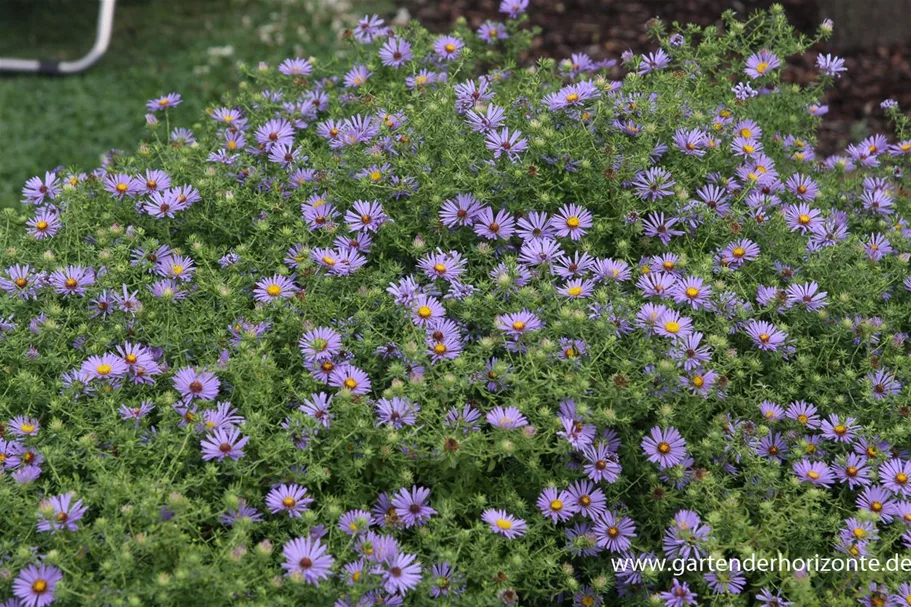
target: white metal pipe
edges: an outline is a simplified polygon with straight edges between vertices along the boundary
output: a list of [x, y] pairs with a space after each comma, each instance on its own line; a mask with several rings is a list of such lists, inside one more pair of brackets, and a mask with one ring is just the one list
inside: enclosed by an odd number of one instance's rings
[[107, 51], [112, 36], [113, 24], [116, 0], [99, 0], [99, 15], [95, 42], [91, 50], [83, 57], [74, 61], [65, 61], [11, 58], [0, 58], [0, 72], [6, 71], [57, 74], [72, 74], [84, 71], [98, 61]]

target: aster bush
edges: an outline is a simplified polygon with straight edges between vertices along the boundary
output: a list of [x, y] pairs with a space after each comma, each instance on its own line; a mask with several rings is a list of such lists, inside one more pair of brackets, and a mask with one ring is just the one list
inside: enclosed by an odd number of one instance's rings
[[779, 8], [715, 29], [653, 23], [654, 53], [622, 57], [623, 79], [606, 77], [615, 64], [582, 56], [519, 66], [529, 41], [524, 2], [506, 0], [499, 21], [437, 37], [416, 26], [394, 30], [367, 16], [343, 37], [341, 60], [294, 59], [250, 70], [244, 83], [201, 117], [183, 115], [177, 92], [149, 100], [149, 135], [133, 155], [115, 154], [90, 174], [60, 167], [25, 184], [29, 213], [6, 212], [0, 284], [0, 504], [0, 595], [10, 605], [482, 605], [888, 605], [911, 602], [911, 572], [634, 571], [616, 566], [617, 557], [876, 557], [911, 556], [911, 424], [908, 420], [911, 231], [903, 171], [911, 154], [908, 119], [888, 103], [898, 136], [876, 135], [832, 158], [814, 157], [822, 91], [843, 69], [837, 57], [820, 57], [818, 77], [808, 89], [782, 82], [787, 60], [832, 32], [827, 22], [814, 40], [794, 33]]

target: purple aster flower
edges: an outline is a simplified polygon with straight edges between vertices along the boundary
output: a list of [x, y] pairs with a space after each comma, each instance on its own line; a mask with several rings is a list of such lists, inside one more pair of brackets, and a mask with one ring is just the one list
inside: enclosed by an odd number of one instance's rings
[[887, 461], [882, 464], [878, 471], [879, 479], [883, 486], [899, 496], [911, 496], [911, 462], [896, 458]]
[[558, 91], [544, 97], [543, 101], [548, 107], [549, 111], [556, 111], [568, 108], [575, 108], [583, 105], [591, 99], [597, 98], [600, 94], [599, 88], [590, 81], [585, 81], [573, 83], [563, 87]]
[[570, 519], [577, 511], [577, 506], [575, 500], [569, 492], [551, 487], [543, 490], [540, 495], [536, 503], [539, 509], [544, 516], [550, 518], [552, 522], [563, 522]]
[[497, 406], [487, 414], [486, 419], [492, 426], [499, 429], [510, 430], [521, 428], [527, 425], [528, 422], [524, 415], [515, 407], [507, 407]]
[[508, 211], [500, 209], [495, 216], [491, 207], [483, 207], [475, 217], [474, 230], [477, 235], [490, 240], [508, 240], [513, 233], [516, 223], [512, 216]]
[[220, 521], [227, 526], [234, 526], [238, 521], [257, 522], [261, 522], [264, 516], [255, 508], [247, 504], [245, 500], [239, 499], [237, 507], [229, 510], [220, 517]]
[[793, 603], [784, 599], [780, 591], [774, 591], [763, 588], [760, 593], [755, 596], [756, 600], [760, 602], [760, 607], [790, 607]]
[[37, 419], [25, 416], [17, 416], [8, 421], [7, 428], [9, 431], [16, 436], [37, 436], [40, 429], [40, 424]]
[[298, 290], [295, 284], [286, 277], [276, 274], [271, 277], [262, 279], [256, 283], [254, 290], [254, 298], [257, 302], [266, 303], [286, 298], [293, 297]]
[[586, 479], [582, 479], [573, 483], [568, 487], [568, 491], [572, 497], [576, 504], [578, 513], [585, 517], [595, 520], [606, 510], [606, 497], [603, 491], [594, 484]]
[[369, 527], [373, 524], [371, 514], [366, 511], [357, 509], [351, 510], [343, 514], [339, 519], [338, 528], [344, 533], [351, 536], [358, 535], [369, 530]]
[[122, 377], [128, 373], [128, 367], [118, 356], [109, 353], [100, 356], [94, 355], [90, 357], [82, 363], [80, 370], [87, 375], [88, 379], [92, 380], [113, 381]]
[[173, 379], [173, 383], [175, 388], [186, 402], [197, 398], [204, 401], [213, 400], [218, 394], [221, 383], [217, 376], [206, 369], [197, 370], [190, 367], [183, 367], [177, 371]]
[[810, 283], [794, 284], [789, 285], [786, 291], [789, 304], [803, 305], [808, 311], [816, 311], [828, 305], [826, 301], [827, 292], [819, 292], [819, 286], [815, 281]]
[[47, 531], [54, 534], [63, 529], [74, 531], [78, 530], [77, 522], [82, 519], [88, 508], [79, 500], [73, 501], [73, 493], [67, 493], [62, 495], [52, 497], [41, 501], [39, 505], [39, 514], [38, 531]]
[[832, 77], [840, 77], [841, 73], [847, 71], [844, 60], [836, 56], [827, 53], [824, 55], [820, 53], [816, 59], [816, 66], [826, 75]]
[[783, 461], [788, 452], [788, 447], [787, 443], [781, 435], [775, 432], [770, 432], [769, 434], [753, 442], [753, 450], [758, 456], [779, 461]]
[[369, 201], [362, 201], [358, 200], [353, 203], [352, 209], [346, 213], [345, 218], [348, 227], [353, 231], [362, 231], [375, 233], [380, 226], [390, 220], [377, 200]]
[[529, 0], [501, 0], [499, 7], [499, 12], [502, 13], [507, 14], [510, 18], [515, 19], [527, 10], [529, 4]]
[[774, 54], [767, 50], [763, 49], [758, 53], [753, 54], [747, 59], [745, 73], [751, 78], [756, 79], [761, 77], [773, 70], [781, 66], [781, 60]]
[[638, 174], [632, 183], [638, 195], [645, 200], [657, 200], [672, 195], [671, 189], [676, 183], [672, 178], [671, 173], [660, 167], [653, 167]]
[[274, 145], [293, 145], [295, 135], [293, 126], [286, 120], [282, 119], [272, 119], [260, 127], [255, 132], [255, 137], [257, 142], [262, 146], [264, 150], [269, 151]]
[[365, 65], [360, 64], [355, 66], [345, 74], [343, 82], [347, 88], [356, 88], [365, 84], [372, 74]]
[[136, 407], [131, 407], [123, 403], [118, 410], [123, 420], [135, 420], [135, 427], [138, 428], [140, 420], [151, 412], [155, 407], [151, 401], [143, 401]]
[[579, 240], [593, 224], [592, 214], [581, 206], [574, 204], [569, 204], [563, 206], [550, 221], [550, 225], [556, 231], [556, 235], [560, 237], [568, 237], [573, 240]]
[[496, 318], [496, 327], [510, 337], [517, 339], [531, 331], [537, 330], [544, 327], [544, 323], [535, 315], [526, 309], [516, 313], [501, 315]]
[[871, 392], [874, 399], [878, 400], [898, 394], [901, 390], [902, 384], [897, 381], [893, 373], [886, 369], [879, 369], [868, 374], [865, 378], [871, 383]]
[[740, 566], [737, 561], [732, 561], [729, 570], [706, 573], [703, 577], [711, 589], [713, 594], [728, 594], [737, 595], [742, 592], [746, 584], [746, 580], [741, 571]]
[[104, 180], [104, 189], [109, 192], [117, 199], [122, 199], [125, 197], [134, 197], [143, 191], [144, 185], [142, 181], [134, 177], [122, 173], [107, 175]]
[[458, 57], [462, 48], [466, 45], [461, 40], [453, 36], [445, 35], [439, 37], [434, 41], [433, 48], [434, 52], [443, 60], [450, 61]]
[[420, 583], [422, 575], [420, 564], [417, 560], [416, 555], [394, 551], [383, 560], [383, 565], [376, 573], [382, 574], [383, 587], [387, 592], [399, 595], [403, 595], [414, 588]]
[[883, 234], [878, 233], [871, 234], [868, 241], [864, 243], [865, 251], [868, 258], [873, 261], [878, 261], [894, 251], [890, 241]]
[[767, 351], [777, 351], [785, 342], [787, 338], [787, 334], [766, 321], [750, 320], [746, 327], [746, 333], [760, 350]]
[[389, 67], [400, 68], [413, 58], [412, 52], [410, 44], [406, 41], [396, 37], [388, 39], [379, 50], [379, 56], [383, 65]]
[[22, 195], [28, 203], [35, 205], [42, 205], [46, 200], [54, 200], [61, 191], [60, 183], [55, 172], [46, 172], [43, 180], [38, 176], [33, 177], [28, 180], [22, 190]]
[[839, 481], [848, 485], [850, 489], [866, 486], [870, 483], [869, 476], [870, 471], [867, 467], [867, 460], [864, 456], [854, 453], [852, 453], [843, 458], [838, 465], [833, 465], [832, 468], [836, 476]]
[[697, 599], [698, 595], [690, 590], [688, 584], [684, 582], [680, 582], [677, 578], [673, 578], [672, 586], [670, 590], [660, 593], [659, 597], [664, 601], [665, 607], [684, 607], [692, 605], [698, 605]]
[[391, 503], [397, 515], [405, 527], [420, 526], [424, 524], [437, 512], [426, 503], [430, 494], [430, 489], [415, 486], [410, 490], [403, 488], [399, 490], [393, 498]]
[[443, 596], [458, 596], [464, 591], [465, 587], [464, 576], [455, 571], [447, 561], [431, 566], [431, 588], [430, 592], [431, 598], [437, 598]]
[[487, 133], [486, 140], [486, 148], [494, 152], [494, 158], [500, 158], [501, 155], [507, 155], [511, 162], [516, 162], [520, 153], [526, 151], [528, 147], [527, 139], [523, 138], [521, 131], [517, 130], [511, 131], [505, 127], [498, 130]]
[[833, 484], [834, 478], [830, 466], [824, 462], [815, 462], [805, 459], [795, 463], [793, 467], [794, 473], [801, 481], [828, 488]]
[[362, 43], [369, 44], [376, 38], [385, 36], [388, 30], [383, 19], [375, 14], [371, 16], [367, 15], [360, 19], [357, 25], [353, 30], [355, 38]]
[[219, 428], [215, 430], [213, 434], [208, 436], [202, 440], [201, 444], [202, 452], [202, 459], [206, 461], [216, 459], [222, 462], [226, 456], [235, 461], [245, 456], [243, 449], [250, 437], [241, 437], [238, 428]]
[[337, 355], [342, 349], [342, 342], [340, 334], [331, 328], [323, 327], [319, 327], [305, 333], [301, 338], [298, 345], [305, 359], [309, 361], [319, 361], [331, 359]]
[[297, 518], [301, 517], [302, 513], [309, 509], [309, 504], [313, 502], [313, 499], [307, 496], [308, 491], [306, 487], [301, 486], [295, 483], [281, 484], [272, 488], [265, 498], [266, 505], [272, 514], [287, 513], [292, 518]]
[[480, 26], [476, 33], [478, 34], [479, 38], [489, 44], [493, 44], [500, 40], [505, 40], [509, 38], [505, 25], [502, 23], [488, 20]]
[[350, 364], [346, 363], [336, 367], [332, 372], [329, 378], [329, 385], [335, 387], [344, 389], [355, 395], [368, 393], [372, 385], [368, 375], [362, 370]]
[[446, 226], [451, 228], [459, 226], [465, 226], [472, 225], [475, 219], [482, 209], [482, 205], [470, 194], [458, 194], [454, 199], [446, 200], [443, 205], [440, 211], [440, 220]]
[[707, 136], [703, 131], [696, 129], [685, 129], [681, 128], [676, 130], [673, 139], [674, 143], [680, 151], [687, 155], [701, 157], [705, 155], [705, 149], [707, 142]]
[[83, 296], [85, 293], [85, 288], [95, 283], [95, 273], [93, 269], [80, 266], [68, 266], [55, 271], [49, 276], [48, 281], [54, 288], [56, 292], [65, 296]]
[[594, 530], [597, 540], [597, 546], [613, 553], [624, 553], [631, 548], [631, 539], [637, 536], [635, 522], [628, 517], [620, 515], [610, 511], [605, 511], [596, 519]]
[[785, 185], [787, 189], [797, 197], [804, 201], [812, 201], [819, 195], [819, 187], [810, 177], [796, 173], [787, 179]]
[[682, 316], [674, 310], [669, 309], [660, 315], [655, 326], [655, 331], [657, 335], [674, 339], [684, 338], [692, 333], [692, 320], [686, 317]]
[[57, 210], [53, 207], [46, 207], [38, 210], [35, 216], [26, 223], [29, 228], [29, 235], [39, 240], [52, 237], [59, 231], [61, 224]]
[[299, 77], [309, 76], [313, 70], [313, 66], [309, 60], [300, 58], [287, 58], [278, 67], [279, 72], [285, 75]]
[[147, 101], [146, 107], [149, 112], [163, 111], [178, 106], [182, 101], [181, 96], [177, 93], [170, 93], [161, 97]]
[[482, 514], [482, 520], [488, 524], [491, 531], [497, 534], [502, 535], [510, 539], [523, 536], [526, 532], [526, 524], [524, 520], [517, 518], [503, 510], [493, 509], [486, 509]]
[[330, 570], [335, 561], [320, 540], [308, 536], [293, 539], [284, 545], [283, 554], [285, 561], [282, 566], [289, 576], [299, 574], [305, 583], [319, 585], [321, 579], [328, 579], [330, 575]]
[[829, 417], [821, 422], [820, 427], [823, 437], [838, 442], [849, 443], [853, 442], [856, 429], [856, 420], [852, 417], [845, 417], [844, 421], [834, 414], [830, 414]]
[[647, 456], [648, 461], [658, 464], [659, 468], [663, 470], [678, 465], [686, 455], [686, 442], [677, 430], [672, 427], [665, 429], [655, 426], [650, 431], [650, 435], [643, 438], [642, 443], [643, 450]]
[[54, 592], [56, 584], [62, 580], [63, 576], [58, 568], [43, 563], [39, 565], [29, 565], [20, 571], [12, 585], [13, 594], [18, 598], [24, 607], [44, 607], [54, 602], [56, 598]]
[[394, 397], [391, 399], [382, 398], [375, 405], [378, 425], [387, 425], [397, 429], [407, 426], [413, 426], [417, 419], [417, 415], [420, 410], [420, 406], [405, 399], [400, 397]]
[[666, 68], [670, 63], [670, 57], [663, 49], [659, 49], [655, 51], [642, 56], [637, 72], [639, 75], [643, 75]]
[[760, 403], [760, 414], [767, 420], [772, 422], [779, 421], [784, 415], [784, 411], [781, 406], [771, 401], [765, 400]]

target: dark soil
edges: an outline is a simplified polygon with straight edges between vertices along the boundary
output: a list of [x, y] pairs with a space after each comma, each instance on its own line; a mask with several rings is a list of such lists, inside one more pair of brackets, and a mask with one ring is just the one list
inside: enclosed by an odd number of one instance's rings
[[[535, 41], [532, 53], [559, 59], [567, 57], [573, 52], [585, 52], [596, 58], [618, 58], [627, 48], [639, 53], [655, 50], [656, 44], [648, 39], [645, 23], [656, 16], [667, 22], [695, 23], [704, 26], [717, 23], [723, 11], [732, 8], [744, 16], [757, 9], [770, 7], [772, 0], [655, 0], [634, 2], [623, 0], [531, 0], [529, 14], [532, 23], [542, 28], [542, 35]], [[872, 132], [890, 133], [879, 104], [885, 98], [895, 98], [905, 110], [911, 106], [911, 44], [841, 52], [827, 44], [815, 50], [834, 53], [844, 58], [848, 69], [823, 101], [830, 106], [819, 133], [818, 151], [824, 155], [836, 153], [847, 145]], [[402, 5], [425, 26], [434, 31], [446, 31], [457, 17], [464, 17], [474, 29], [487, 19], [502, 19], [498, 12], [499, 0], [404, 0]], [[818, 0], [780, 0], [792, 24], [800, 31], [813, 35], [823, 18]], [[815, 51], [790, 63], [784, 76], [788, 81], [807, 82], [815, 73]]]

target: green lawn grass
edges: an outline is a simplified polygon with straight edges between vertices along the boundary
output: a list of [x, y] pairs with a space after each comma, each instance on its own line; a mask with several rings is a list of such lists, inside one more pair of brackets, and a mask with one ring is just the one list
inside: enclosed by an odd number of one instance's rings
[[[109, 51], [99, 64], [82, 74], [68, 77], [23, 76], [0, 76], [0, 129], [5, 147], [0, 155], [0, 207], [18, 205], [24, 180], [60, 165], [90, 169], [98, 166], [101, 154], [114, 147], [132, 151], [144, 128], [145, 101], [167, 92], [179, 92], [185, 101], [175, 114], [179, 126], [191, 126], [202, 110], [236, 82], [236, 62], [278, 61], [289, 56], [327, 56], [338, 37], [331, 26], [334, 20], [350, 27], [352, 16], [336, 14], [318, 0], [118, 0], [113, 39]], [[0, 7], [0, 55], [10, 57], [44, 57], [73, 60], [88, 51], [94, 41], [97, 5], [93, 0], [6, 0]], [[358, 14], [382, 6], [382, 1], [355, 4]], [[230, 56], [219, 56], [217, 47], [233, 47]], [[271, 40], [262, 40], [264, 30]]]

